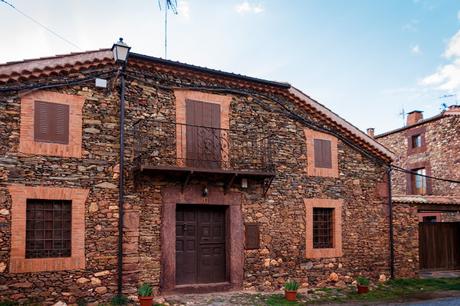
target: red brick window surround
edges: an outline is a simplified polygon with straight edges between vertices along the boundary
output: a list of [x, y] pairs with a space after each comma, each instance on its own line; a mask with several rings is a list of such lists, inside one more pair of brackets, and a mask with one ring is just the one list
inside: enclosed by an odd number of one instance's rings
[[[27, 186], [14, 184], [7, 187], [12, 198], [11, 221], [11, 232], [15, 234], [11, 236], [10, 273], [17, 273], [51, 271], [85, 269], [85, 217], [85, 204], [89, 191], [88, 189], [48, 187], [40, 186]], [[71, 217], [71, 222], [67, 221]]]
[[304, 129], [304, 133], [306, 138], [307, 154], [307, 174], [310, 176], [335, 177], [339, 177], [338, 164], [338, 159], [337, 138], [331, 135], [309, 129]]
[[[412, 195], [428, 195], [432, 194], [432, 182], [429, 178], [410, 173], [406, 173], [406, 188], [407, 194]], [[407, 169], [415, 173], [428, 176], [431, 176], [431, 167], [429, 161], [424, 161], [422, 162], [413, 163], [407, 165]]]
[[[230, 103], [233, 97], [229, 95], [224, 95], [207, 93], [194, 90], [184, 90], [178, 89], [174, 90], [176, 113], [176, 121], [178, 124], [176, 127], [176, 150], [178, 166], [185, 166], [185, 160], [187, 160], [187, 144], [186, 129], [184, 129], [183, 125], [187, 124], [187, 101], [195, 101], [205, 103], [209, 103], [220, 106], [220, 128], [227, 131], [229, 128]], [[221, 147], [222, 149], [220, 158], [224, 164], [228, 161], [229, 157], [228, 147], [224, 145], [228, 142], [228, 133], [223, 133], [220, 137], [222, 141]]]
[[415, 128], [411, 129], [406, 132], [407, 142], [407, 155], [410, 155], [424, 152], [427, 150], [426, 137], [425, 139], [426, 128], [424, 127], [418, 127], [420, 128]]
[[342, 212], [343, 200], [329, 199], [304, 199], [306, 215], [306, 258], [323, 258], [338, 257], [342, 256]]
[[26, 95], [21, 98], [21, 120], [20, 131], [19, 152], [29, 154], [46, 155], [64, 157], [72, 157], [81, 158], [82, 146], [82, 110], [85, 99], [81, 96], [60, 93], [48, 91], [37, 91]]

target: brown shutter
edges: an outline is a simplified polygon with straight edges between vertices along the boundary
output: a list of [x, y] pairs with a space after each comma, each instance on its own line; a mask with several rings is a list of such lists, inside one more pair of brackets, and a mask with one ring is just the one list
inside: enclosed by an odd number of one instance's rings
[[331, 142], [332, 141], [321, 139], [314, 139], [314, 153], [315, 167], [320, 168], [332, 168]]
[[35, 101], [34, 128], [34, 141], [55, 143], [68, 144], [69, 140], [69, 105], [39, 101]]
[[187, 125], [186, 130], [186, 162], [187, 166], [210, 168], [219, 168], [221, 159], [220, 118], [220, 106], [219, 104], [190, 100], [186, 100], [186, 121]]
[[260, 234], [259, 225], [255, 223], [249, 223], [245, 224], [245, 249], [250, 250], [255, 249], [259, 249], [260, 247]]

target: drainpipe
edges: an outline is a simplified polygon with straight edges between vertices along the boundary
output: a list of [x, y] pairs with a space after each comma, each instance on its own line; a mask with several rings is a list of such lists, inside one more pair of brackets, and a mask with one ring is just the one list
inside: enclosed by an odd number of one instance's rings
[[389, 215], [389, 219], [390, 251], [390, 275], [391, 279], [394, 279], [394, 243], [393, 222], [393, 212], [392, 193], [391, 172], [392, 170], [391, 165], [388, 165], [387, 176], [388, 198]]
[[119, 174], [119, 207], [118, 230], [118, 276], [117, 289], [118, 295], [122, 295], [122, 285], [123, 257], [123, 237], [124, 215], [124, 135], [125, 113], [125, 71], [126, 65], [124, 62], [121, 68], [121, 74], [120, 78], [121, 82], [120, 97], [120, 116], [119, 120], [120, 124], [120, 133]]

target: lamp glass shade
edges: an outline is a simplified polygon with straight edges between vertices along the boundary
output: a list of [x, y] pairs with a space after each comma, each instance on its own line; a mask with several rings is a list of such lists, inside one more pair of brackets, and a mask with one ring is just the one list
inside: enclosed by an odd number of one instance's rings
[[125, 44], [121, 38], [120, 39], [117, 43], [116, 43], [113, 45], [112, 50], [114, 58], [116, 62], [126, 62], [130, 48], [129, 46]]

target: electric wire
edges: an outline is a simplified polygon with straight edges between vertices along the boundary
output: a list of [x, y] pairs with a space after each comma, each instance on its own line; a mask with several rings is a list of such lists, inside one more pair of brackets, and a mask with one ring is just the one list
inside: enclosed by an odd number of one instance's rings
[[394, 170], [401, 172], [410, 174], [427, 178], [435, 180], [437, 180], [452, 183], [460, 184], [460, 180], [456, 180], [443, 178], [437, 177], [434, 176], [421, 174], [414, 171], [409, 170], [399, 167], [400, 166], [391, 165], [391, 168]]
[[20, 14], [33, 22], [46, 30], [50, 33], [62, 40], [66, 42], [68, 44], [80, 50], [82, 50], [79, 46], [74, 43], [70, 41], [64, 37], [38, 21], [29, 15], [20, 10], [10, 3], [5, 0], [0, 0], [0, 2], [2, 2], [14, 9], [14, 10]]

